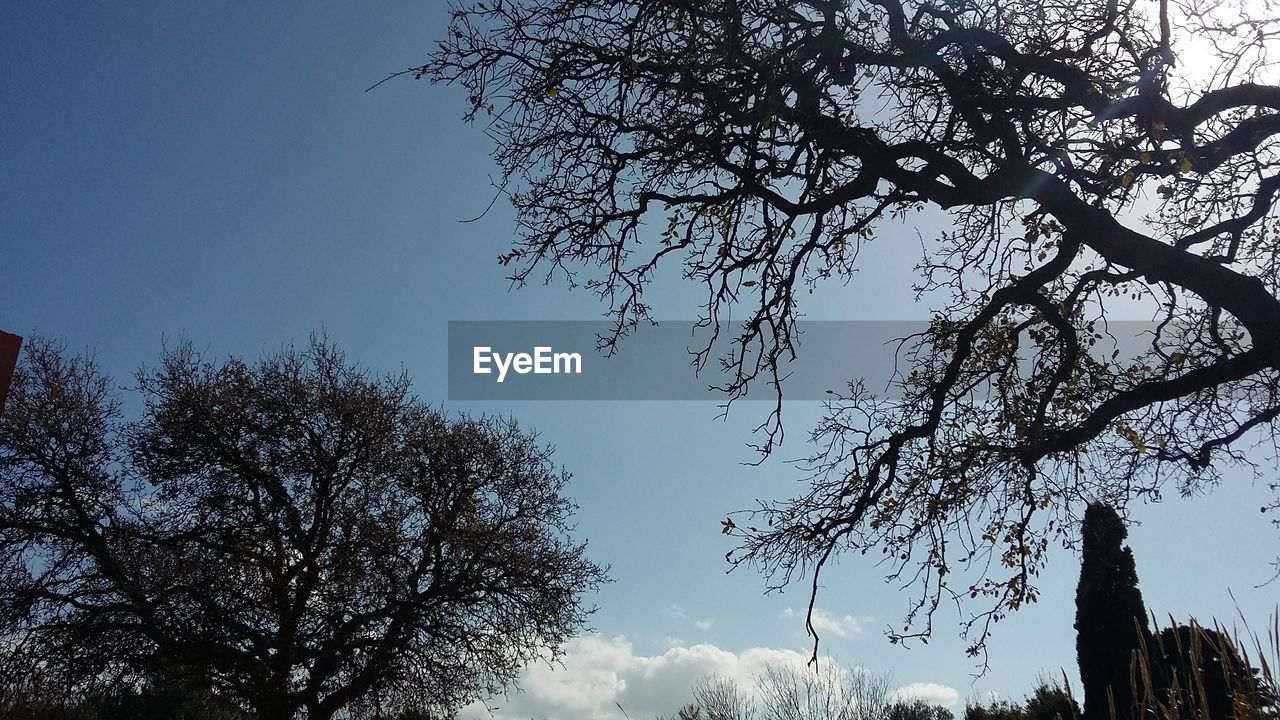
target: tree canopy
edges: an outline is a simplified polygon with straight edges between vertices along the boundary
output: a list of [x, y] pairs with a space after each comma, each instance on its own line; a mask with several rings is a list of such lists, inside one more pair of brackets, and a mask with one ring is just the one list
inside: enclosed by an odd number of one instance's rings
[[[1035, 581], [1051, 542], [1074, 543], [1085, 502], [1104, 501], [1119, 509], [1174, 487], [1188, 493], [1213, 485], [1224, 462], [1244, 461], [1248, 441], [1271, 442], [1280, 405], [1280, 310], [1275, 211], [1280, 95], [1273, 68], [1277, 22], [1264, 2], [1189, 0], [1062, 2], [1058, 0], [710, 0], [471, 0], [455, 5], [449, 30], [424, 65], [405, 72], [466, 89], [466, 118], [484, 123], [501, 173], [498, 185], [516, 209], [521, 237], [501, 259], [519, 283], [537, 279], [583, 285], [602, 295], [621, 335], [650, 316], [644, 291], [666, 266], [705, 288], [702, 322], [736, 340], [728, 398], [777, 380], [780, 360], [793, 352], [806, 287], [852, 277], [866, 242], [891, 240], [921, 209], [947, 213], [951, 227], [925, 241], [917, 289], [937, 305], [927, 330], [903, 343], [895, 392], [875, 396], [857, 383], [832, 397], [827, 420], [816, 429], [810, 488], [792, 501], [766, 503], [732, 560], [760, 567], [777, 587], [808, 573], [816, 594], [818, 573], [837, 553], [883, 553], [889, 576], [918, 590], [897, 639], [928, 635], [939, 603], [982, 598], [964, 626], [978, 654], [994, 620], [1037, 597]], [[1135, 356], [1115, 356], [1108, 346], [1108, 320], [1137, 307], [1151, 313], [1153, 330]], [[761, 427], [765, 453], [775, 447], [781, 404]], [[721, 325], [730, 307], [746, 307], [745, 322]]]
[[206, 689], [244, 705], [262, 720], [294, 718], [301, 711], [314, 720], [349, 712], [451, 708], [505, 688], [525, 666], [581, 630], [590, 611], [582, 597], [606, 578], [569, 534], [573, 503], [563, 494], [569, 476], [551, 462], [550, 453], [511, 420], [448, 418], [411, 395], [407, 376], [370, 376], [322, 338], [301, 349], [286, 348], [251, 364], [235, 358], [214, 364], [185, 344], [164, 353], [157, 368], [138, 373], [137, 396], [144, 406], [137, 421], [124, 421], [121, 400], [90, 358], [69, 356], [47, 340], [29, 341], [0, 428], [0, 617], [8, 669], [60, 673], [61, 687], [87, 693], [105, 685], [151, 683]]

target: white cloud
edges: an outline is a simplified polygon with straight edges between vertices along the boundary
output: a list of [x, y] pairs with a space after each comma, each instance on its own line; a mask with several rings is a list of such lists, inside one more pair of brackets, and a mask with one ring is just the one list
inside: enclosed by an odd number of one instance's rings
[[820, 634], [833, 634], [842, 638], [851, 636], [862, 632], [860, 620], [851, 615], [835, 616], [815, 607], [812, 619], [813, 628]]
[[923, 682], [917, 682], [898, 688], [893, 694], [894, 700], [904, 700], [921, 699], [932, 704], [950, 707], [954, 707], [959, 700], [959, 693], [955, 688], [937, 683]]
[[[664, 610], [664, 614], [675, 619], [687, 621], [691, 619], [688, 613], [677, 603], [673, 603]], [[715, 622], [715, 618], [704, 618], [693, 621], [694, 626], [699, 630], [704, 631], [709, 630]]]
[[[612, 638], [590, 633], [567, 642], [560, 665], [537, 664], [527, 669], [519, 683], [522, 691], [469, 706], [459, 713], [460, 720], [527, 720], [531, 718], [554, 718], [558, 720], [594, 720], [598, 718], [622, 718], [617, 705], [621, 705], [632, 719], [672, 716], [680, 706], [691, 701], [693, 685], [707, 676], [733, 680], [743, 692], [754, 695], [756, 680], [769, 666], [793, 668], [802, 673], [810, 672], [808, 652], [761, 647], [732, 652], [707, 643], [686, 646], [678, 638], [664, 638], [669, 648], [653, 655], [638, 654], [630, 641], [620, 635]], [[919, 699], [953, 708], [960, 699], [957, 690], [937, 683], [917, 682], [899, 688], [893, 692], [894, 699]]]
[[[853, 615], [847, 614], [839, 616], [834, 615], [820, 608], [814, 608], [812, 616], [812, 623], [815, 630], [820, 636], [828, 637], [833, 635], [842, 638], [847, 638], [862, 632], [863, 621]], [[804, 614], [789, 607], [782, 610], [779, 614], [779, 618], [788, 622], [803, 621]]]
[[[744, 689], [752, 687], [754, 678], [768, 666], [791, 665], [803, 669], [809, 655], [789, 650], [769, 648], [751, 648], [735, 653], [707, 644], [673, 647], [658, 655], [637, 655], [631, 643], [623, 637], [606, 638], [595, 634], [575, 638], [566, 644], [562, 667], [550, 667], [545, 662], [530, 667], [519, 682], [523, 691], [467, 707], [459, 715], [465, 720], [520, 720], [543, 717], [570, 720], [621, 717], [616, 705], [621, 705], [632, 719], [673, 714], [682, 705], [690, 701], [692, 687], [701, 677], [716, 676], [731, 679]], [[486, 707], [498, 709], [490, 714]]]

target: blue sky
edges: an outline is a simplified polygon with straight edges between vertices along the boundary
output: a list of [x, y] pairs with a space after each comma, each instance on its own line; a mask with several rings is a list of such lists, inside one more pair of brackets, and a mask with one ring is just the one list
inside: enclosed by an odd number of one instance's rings
[[[374, 370], [407, 369], [420, 396], [451, 410], [510, 414], [557, 446], [557, 459], [573, 472], [580, 530], [598, 561], [612, 565], [615, 582], [597, 595], [596, 633], [573, 643], [566, 672], [532, 671], [524, 695], [500, 705], [505, 716], [589, 717], [621, 700], [633, 717], [676, 710], [699, 672], [748, 675], [765, 660], [790, 661], [805, 652], [802, 589], [764, 597], [762, 579], [746, 570], [727, 575], [719, 523], [728, 511], [795, 492], [800, 475], [780, 460], [805, 454], [803, 435], [820, 411], [816, 403], [789, 403], [789, 441], [761, 469], [742, 466], [763, 406], [743, 403], [721, 422], [714, 402], [445, 403], [445, 333], [448, 320], [599, 319], [603, 309], [591, 294], [536, 286], [512, 293], [496, 260], [516, 231], [510, 213], [500, 204], [479, 222], [461, 223], [489, 205], [492, 168], [482, 128], [461, 123], [464, 101], [457, 91], [403, 78], [363, 92], [388, 74], [421, 61], [449, 14], [441, 3], [156, 4], [9, 2], [0, 12], [0, 329], [24, 335], [37, 331], [88, 349], [125, 385], [133, 369], [154, 360], [166, 340], [185, 335], [215, 355], [252, 356], [323, 329], [355, 359]], [[888, 645], [882, 630], [905, 611], [907, 599], [870, 564], [848, 560], [831, 569], [819, 602], [831, 629], [823, 646], [843, 662], [893, 672], [898, 684], [934, 683], [920, 692], [946, 702], [991, 692], [1017, 697], [1030, 690], [1037, 674], [1074, 674], [1073, 597], [1079, 558], [1059, 551], [1042, 579], [1043, 600], [999, 625], [991, 644], [991, 671], [978, 681], [954, 631], [956, 615], [943, 615], [934, 642], [907, 650]], [[1277, 540], [1258, 510], [1266, 491], [1230, 474], [1225, 485], [1209, 497], [1141, 509], [1131, 536], [1147, 606], [1161, 616], [1235, 619], [1229, 587], [1249, 620], [1259, 627], [1273, 606], [1277, 586], [1254, 587], [1269, 578]], [[863, 257], [868, 268], [848, 287], [819, 292], [805, 309], [813, 319], [912, 319], [928, 315], [907, 289], [920, 245], [912, 228], [883, 232]], [[659, 316], [687, 320], [697, 305], [697, 289], [664, 280], [655, 297]]]

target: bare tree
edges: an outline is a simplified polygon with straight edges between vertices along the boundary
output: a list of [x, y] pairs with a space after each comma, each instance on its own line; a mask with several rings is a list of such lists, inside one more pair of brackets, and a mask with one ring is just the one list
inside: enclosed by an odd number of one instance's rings
[[673, 720], [755, 720], [757, 713], [755, 704], [733, 679], [723, 677], [706, 677], [694, 685], [692, 692], [693, 699], [691, 703], [680, 708]]
[[831, 661], [824, 661], [810, 667], [782, 664], [769, 664], [754, 681], [750, 692], [731, 679], [720, 677], [704, 678], [693, 687], [693, 702], [681, 708], [675, 720], [886, 720], [893, 707], [890, 676], [870, 673], [861, 668], [845, 668]]
[[[888, 575], [917, 590], [896, 640], [929, 635], [940, 602], [981, 599], [963, 628], [978, 655], [995, 620], [1038, 597], [1034, 582], [1052, 542], [1075, 542], [1079, 513], [1089, 499], [1123, 507], [1174, 487], [1187, 494], [1215, 485], [1221, 464], [1246, 461], [1242, 443], [1273, 440], [1280, 403], [1280, 303], [1277, 299], [1276, 135], [1280, 130], [1280, 87], [1273, 83], [1275, 19], [1268, 2], [988, 0], [764, 0], [660, 1], [489, 0], [458, 5], [447, 34], [425, 65], [407, 72], [466, 88], [469, 119], [487, 122], [504, 191], [518, 212], [522, 238], [502, 260], [518, 283], [539, 278], [585, 285], [605, 298], [621, 335], [649, 316], [644, 292], [658, 271], [672, 265], [707, 291], [701, 317], [711, 332], [736, 338], [728, 398], [741, 397], [751, 383], [776, 383], [780, 361], [795, 351], [795, 323], [807, 286], [852, 278], [862, 246], [920, 210], [945, 211], [952, 227], [926, 242], [918, 290], [941, 304], [927, 331], [903, 344], [895, 393], [876, 397], [857, 383], [831, 399], [828, 419], [816, 429], [811, 488], [793, 501], [763, 504], [761, 521], [738, 524], [744, 544], [733, 560], [762, 568], [774, 588], [808, 574], [816, 594], [819, 573], [836, 553], [883, 553]], [[1155, 330], [1135, 357], [1116, 357], [1105, 340], [1118, 302], [1152, 311]], [[780, 397], [759, 446], [771, 451], [780, 431]], [[745, 323], [721, 327], [729, 306], [746, 305]]]
[[808, 668], [800, 668], [793, 665], [770, 665], [757, 680], [760, 696], [761, 720], [883, 720], [891, 704], [891, 679], [886, 675], [877, 675], [860, 668], [844, 668], [833, 662], [819, 662]]
[[568, 535], [573, 503], [563, 494], [569, 476], [552, 464], [549, 453], [511, 420], [448, 418], [411, 395], [406, 375], [376, 377], [350, 364], [332, 344], [315, 338], [303, 349], [286, 348], [251, 365], [235, 358], [212, 364], [184, 345], [163, 354], [158, 368], [138, 374], [141, 419], [123, 422], [121, 401], [90, 358], [72, 357], [39, 338], [29, 343], [0, 427], [0, 558], [8, 569], [2, 593], [7, 645], [15, 661], [62, 673], [70, 689], [151, 680], [203, 687], [244, 704], [262, 720], [331, 718], [341, 710], [451, 708], [509, 685], [525, 664], [580, 631], [590, 611], [582, 601], [606, 576]]

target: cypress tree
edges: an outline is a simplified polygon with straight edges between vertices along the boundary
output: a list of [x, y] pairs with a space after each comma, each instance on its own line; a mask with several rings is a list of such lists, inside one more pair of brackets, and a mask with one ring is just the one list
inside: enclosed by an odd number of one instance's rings
[[1101, 503], [1091, 503], [1086, 510], [1082, 529], [1083, 551], [1081, 574], [1076, 596], [1077, 655], [1084, 694], [1083, 714], [1086, 720], [1110, 720], [1113, 705], [1117, 720], [1132, 720], [1134, 700], [1131, 684], [1131, 663], [1150, 636], [1145, 609], [1138, 584], [1132, 550], [1122, 545], [1128, 534], [1123, 522], [1113, 508]]

